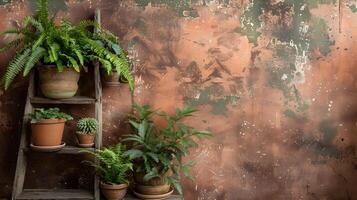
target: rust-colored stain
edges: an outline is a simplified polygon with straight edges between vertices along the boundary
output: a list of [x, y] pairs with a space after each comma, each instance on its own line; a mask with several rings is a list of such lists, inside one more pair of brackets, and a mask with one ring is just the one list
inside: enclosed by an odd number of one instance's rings
[[[119, 36], [133, 63], [137, 88], [132, 98], [127, 86], [103, 88], [104, 145], [109, 145], [119, 141], [122, 135], [130, 132], [125, 116], [131, 112], [131, 102], [146, 103], [172, 113], [175, 107], [187, 105], [199, 107], [200, 111], [193, 125], [211, 130], [215, 135], [212, 139], [200, 142], [200, 147], [192, 151], [188, 159], [195, 159], [197, 163], [193, 170], [195, 181], [183, 179], [185, 199], [211, 200], [264, 199], [357, 199], [357, 192], [354, 187], [357, 183], [356, 137], [357, 125], [357, 73], [355, 69], [357, 64], [357, 32], [356, 11], [357, 1], [317, 0], [171, 0], [164, 1], [146, 0], [118, 1], [114, 0], [57, 0], [52, 3], [53, 11], [74, 21], [90, 17], [95, 7], [101, 8], [104, 26]], [[0, 197], [10, 197], [15, 166], [21, 120], [26, 92], [27, 80], [17, 80], [9, 91], [0, 90]], [[35, 155], [27, 177], [26, 187], [90, 187], [90, 178], [78, 171], [79, 162], [72, 158], [60, 158], [61, 164], [52, 165], [50, 160], [45, 166], [42, 157]], [[26, 1], [14, 1], [0, 0], [0, 31], [15, 25], [33, 9], [34, 0]], [[76, 118], [89, 113], [86, 107], [70, 109]], [[9, 52], [0, 56], [1, 72], [14, 52]], [[73, 129], [69, 127], [66, 138], [70, 140]], [[9, 38], [1, 36], [0, 44], [5, 43]], [[59, 159], [48, 156], [48, 160]]]

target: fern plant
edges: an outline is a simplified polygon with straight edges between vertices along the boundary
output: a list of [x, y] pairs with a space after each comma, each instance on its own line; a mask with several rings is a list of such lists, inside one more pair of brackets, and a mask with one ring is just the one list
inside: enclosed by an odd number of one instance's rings
[[132, 171], [132, 164], [130, 160], [126, 156], [122, 155], [125, 150], [125, 146], [121, 145], [122, 144], [117, 144], [116, 146], [105, 148], [101, 150], [97, 150], [94, 152], [86, 150], [82, 150], [81, 152], [85, 152], [94, 155], [99, 161], [99, 165], [95, 162], [91, 161], [85, 161], [95, 168], [97, 172], [98, 172], [102, 182], [109, 184], [129, 184], [128, 178], [129, 172]]
[[77, 124], [77, 128], [78, 132], [76, 133], [83, 134], [95, 134], [97, 132], [98, 126], [98, 121], [96, 119], [92, 118], [83, 118], [79, 120]]
[[[0, 53], [12, 48], [17, 48], [17, 54], [10, 62], [4, 75], [1, 80], [7, 90], [16, 76], [22, 72], [24, 76], [28, 75], [33, 68], [40, 62], [47, 65], [55, 65], [59, 73], [66, 67], [70, 67], [79, 72], [84, 64], [89, 61], [96, 60], [100, 61], [108, 70], [115, 69], [120, 72], [121, 75], [128, 80], [131, 90], [134, 90], [134, 80], [131, 74], [128, 60], [121, 55], [118, 56], [96, 42], [97, 38], [109, 39], [107, 31], [99, 27], [98, 23], [88, 20], [84, 20], [77, 26], [66, 20], [62, 20], [59, 26], [54, 23], [54, 16], [50, 16], [48, 9], [48, 0], [37, 0], [37, 10], [34, 16], [26, 16], [21, 27], [7, 30], [2, 34], [14, 34], [19, 35], [18, 39], [11, 41], [0, 49]], [[98, 33], [92, 33], [87, 29], [95, 27], [99, 29]]]
[[[164, 112], [154, 111], [147, 105], [142, 106], [134, 105], [134, 108], [137, 113], [137, 116], [132, 116], [129, 122], [135, 130], [134, 134], [128, 135], [126, 137], [123, 141], [131, 142], [133, 147], [123, 154], [130, 157], [129, 158], [134, 160], [134, 172], [140, 173], [144, 173], [144, 181], [149, 181], [149, 180], [157, 177], [161, 178], [174, 187], [182, 195], [182, 188], [180, 182], [180, 171], [187, 177], [192, 178], [188, 170], [194, 165], [193, 161], [183, 163], [182, 158], [188, 154], [190, 149], [199, 145], [192, 139], [196, 137], [202, 138], [211, 136], [211, 133], [207, 131], [200, 131], [182, 122], [182, 120], [192, 116], [197, 110], [191, 108], [177, 109], [175, 115], [170, 115]], [[166, 121], [167, 127], [161, 128], [151, 119], [154, 117], [163, 117]], [[172, 171], [172, 175], [166, 176], [168, 171]]]

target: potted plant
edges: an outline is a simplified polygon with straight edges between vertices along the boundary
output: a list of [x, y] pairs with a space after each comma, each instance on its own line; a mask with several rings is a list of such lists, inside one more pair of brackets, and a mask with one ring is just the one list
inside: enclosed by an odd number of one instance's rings
[[31, 127], [32, 131], [31, 138], [31, 144], [35, 146], [56, 146], [61, 145], [65, 122], [74, 119], [69, 115], [62, 112], [57, 108], [51, 108], [47, 109], [41, 108], [36, 108], [33, 113], [30, 114], [31, 120]]
[[99, 174], [101, 180], [100, 185], [101, 190], [105, 197], [109, 200], [121, 200], [126, 194], [129, 182], [128, 179], [129, 172], [132, 171], [132, 164], [129, 158], [123, 155], [124, 150], [125, 152], [125, 148], [122, 144], [117, 144], [116, 146], [105, 148], [101, 150], [97, 150], [93, 152], [86, 150], [80, 152], [85, 152], [94, 155], [99, 161], [99, 165], [95, 162], [89, 161], [85, 161], [94, 167]]
[[[100, 36], [95, 36], [96, 38], [96, 42], [101, 46], [109, 51], [119, 57], [121, 62], [121, 66], [127, 69], [128, 70], [130, 70], [130, 65], [127, 53], [119, 44], [119, 40], [115, 35], [110, 32], [106, 30], [99, 32]], [[129, 82], [130, 86], [132, 81], [133, 81], [131, 77], [128, 81], [122, 74], [122, 70], [117, 66], [113, 66], [109, 63], [103, 62], [101, 62], [101, 72], [103, 79], [104, 84], [108, 86], [116, 86], [120, 85], [121, 82]]]
[[83, 118], [79, 120], [77, 124], [77, 131], [76, 133], [78, 141], [78, 145], [82, 147], [90, 147], [94, 145], [94, 140], [97, 132], [98, 126], [98, 122], [96, 119], [92, 118]]
[[[123, 153], [133, 159], [134, 167], [135, 193], [139, 198], [162, 198], [167, 197], [171, 194], [170, 187], [174, 187], [182, 195], [182, 189], [180, 183], [180, 172], [183, 172], [187, 177], [192, 178], [188, 170], [193, 166], [193, 161], [183, 163], [182, 158], [189, 153], [189, 149], [198, 145], [192, 138], [198, 137], [201, 138], [211, 136], [211, 133], [207, 131], [200, 131], [184, 123], [183, 120], [191, 116], [197, 110], [189, 108], [177, 109], [175, 115], [170, 115], [164, 112], [152, 111], [148, 105], [142, 106], [134, 105], [137, 115], [133, 116], [129, 121], [136, 133], [127, 136], [123, 141], [132, 142], [132, 148]], [[152, 120], [154, 117], [163, 117], [166, 122], [166, 126], [162, 128]]]
[[[10, 62], [2, 79], [2, 83], [7, 90], [16, 76], [22, 71], [24, 76], [28, 75], [36, 65], [39, 72], [40, 88], [44, 96], [57, 99], [66, 98], [70, 98], [76, 94], [78, 87], [79, 73], [82, 67], [87, 61], [98, 60], [107, 67], [112, 67], [119, 70], [124, 77], [129, 81], [130, 89], [134, 89], [134, 82], [128, 67], [123, 64], [122, 58], [116, 55], [100, 45], [95, 40], [98, 38], [105, 38], [106, 31], [100, 28], [98, 24], [92, 21], [86, 20], [80, 22], [78, 26], [73, 25], [70, 21], [64, 20], [58, 25], [54, 22], [54, 17], [49, 15], [48, 8], [48, 0], [37, 0], [38, 4], [38, 9], [34, 16], [27, 16], [24, 20], [21, 27], [5, 31], [4, 34], [16, 34], [20, 36], [1, 48], [0, 53], [14, 47], [17, 48], [17, 54]], [[92, 27], [98, 27], [101, 31], [97, 33], [93, 33], [87, 30]]]

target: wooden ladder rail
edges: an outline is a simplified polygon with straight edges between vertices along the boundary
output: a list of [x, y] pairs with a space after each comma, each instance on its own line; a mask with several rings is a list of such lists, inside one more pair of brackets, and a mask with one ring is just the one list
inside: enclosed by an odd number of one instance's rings
[[10, 199], [15, 200], [17, 197], [23, 190], [24, 183], [25, 179], [27, 163], [27, 160], [24, 150], [28, 144], [27, 139], [27, 135], [28, 123], [30, 119], [30, 118], [29, 114], [32, 112], [33, 106], [30, 99], [34, 96], [34, 72], [32, 72], [30, 76], [25, 107], [24, 112], [22, 123], [20, 143], [18, 152], [16, 168], [14, 181], [13, 186], [12, 197]]
[[[100, 74], [100, 69], [99, 62], [95, 62], [94, 64], [95, 66], [94, 70], [95, 86], [95, 96], [96, 100], [95, 105], [95, 116], [98, 122], [98, 129], [96, 138], [95, 147], [96, 149], [100, 149], [102, 144], [102, 88]], [[94, 196], [95, 200], [100, 200], [100, 191], [99, 186], [100, 182], [99, 177], [98, 175], [95, 176], [94, 187]], [[95, 15], [94, 17], [96, 22], [100, 25], [101, 23], [101, 14], [99, 9], [95, 9]], [[99, 161], [96, 158], [96, 160], [97, 165]], [[99, 30], [95, 29], [96, 33]]]

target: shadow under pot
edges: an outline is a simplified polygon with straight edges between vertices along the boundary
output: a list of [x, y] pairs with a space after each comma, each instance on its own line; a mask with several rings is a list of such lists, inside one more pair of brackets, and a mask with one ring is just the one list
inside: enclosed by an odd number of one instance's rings
[[127, 192], [128, 185], [126, 184], [122, 184], [116, 185], [108, 184], [101, 182], [100, 185], [101, 190], [106, 199], [111, 200], [119, 200], [123, 199]]
[[78, 142], [78, 146], [87, 148], [88, 147], [92, 147], [94, 144], [95, 137], [95, 133], [83, 133], [78, 131], [76, 134], [77, 136]]
[[32, 131], [31, 136], [31, 143], [36, 146], [57, 146], [61, 144], [62, 142], [62, 138], [64, 129], [65, 121], [64, 119], [44, 119], [36, 123], [32, 123], [31, 126]]
[[44, 96], [48, 98], [57, 99], [62, 99], [69, 98], [73, 97], [76, 93], [78, 89], [78, 82], [80, 77], [80, 73], [76, 72], [73, 68], [69, 67], [64, 67], [63, 72], [58, 72], [58, 71], [55, 65], [42, 65], [38, 67], [40, 83], [40, 88]]

